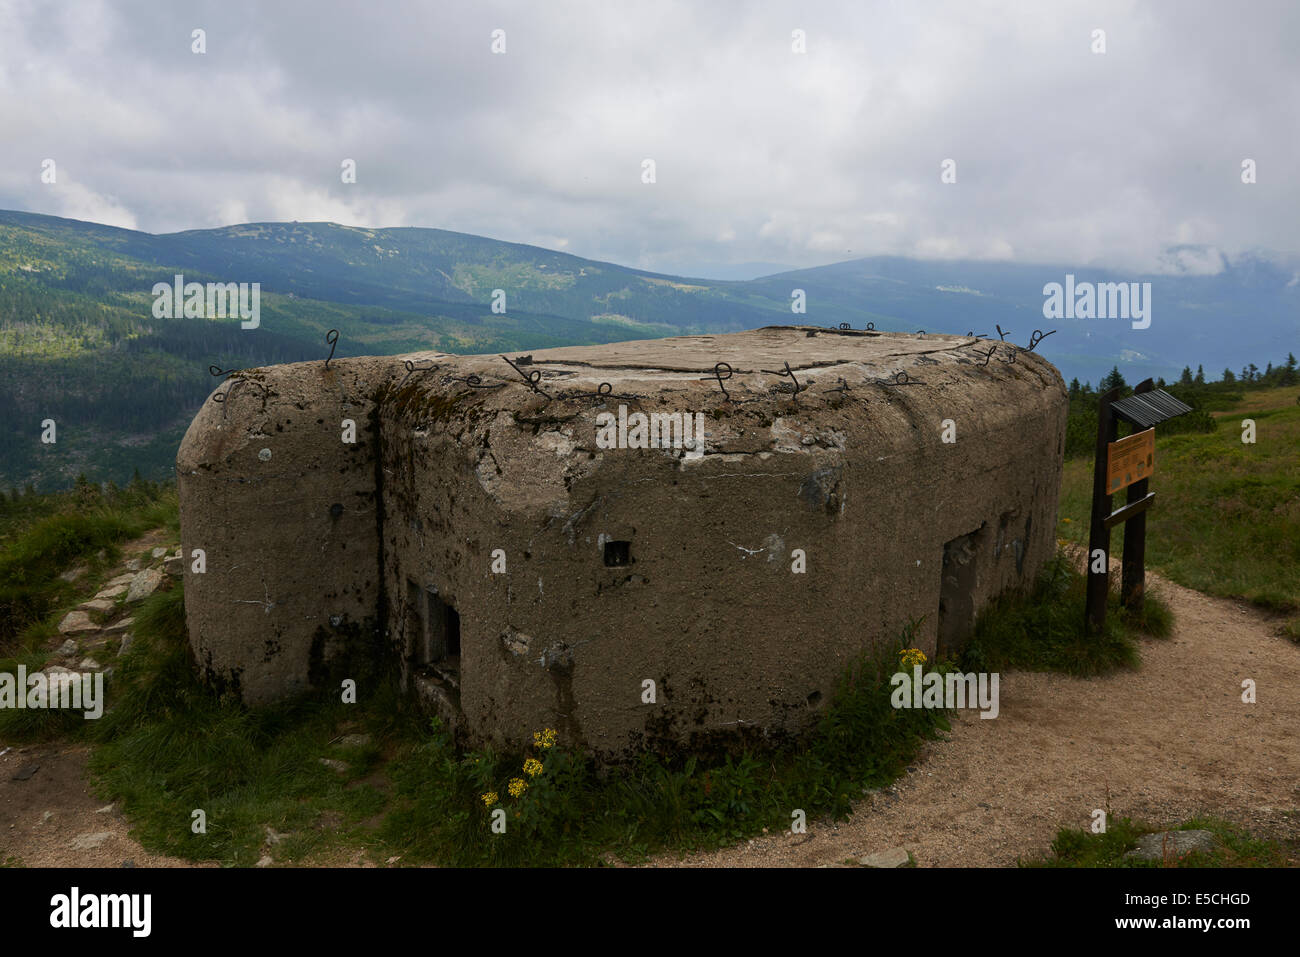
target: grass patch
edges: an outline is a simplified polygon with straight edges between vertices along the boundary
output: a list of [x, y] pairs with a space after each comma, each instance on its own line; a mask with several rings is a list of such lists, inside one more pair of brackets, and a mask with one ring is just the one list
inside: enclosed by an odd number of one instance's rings
[[[880, 652], [864, 654], [845, 676], [832, 705], [800, 751], [766, 754], [749, 751], [710, 762], [694, 757], [674, 761], [645, 753], [636, 763], [600, 774], [579, 755], [539, 744], [526, 755], [458, 754], [439, 730], [392, 765], [401, 804], [388, 819], [381, 835], [394, 850], [402, 847], [410, 858], [459, 865], [593, 864], [609, 853], [633, 861], [659, 850], [688, 851], [721, 846], [761, 832], [789, 832], [796, 810], [809, 820], [820, 817], [844, 818], [866, 788], [882, 786], [898, 777], [925, 740], [950, 727], [942, 711], [893, 709], [889, 677], [898, 670], [899, 652], [912, 641], [909, 628], [894, 645]], [[492, 811], [505, 811], [506, 833], [490, 831]], [[527, 775], [530, 758], [543, 768], [534, 778]], [[521, 795], [510, 794], [511, 780], [527, 785]]]
[[[574, 865], [599, 863], [611, 854], [634, 861], [656, 851], [716, 847], [762, 831], [789, 831], [797, 810], [807, 819], [846, 816], [865, 788], [888, 784], [913, 760], [925, 740], [949, 728], [945, 712], [891, 707], [889, 676], [899, 669], [899, 652], [912, 641], [909, 628], [892, 647], [862, 656], [845, 675], [832, 705], [799, 750], [669, 760], [646, 753], [631, 765], [597, 770], [583, 755], [541, 742], [524, 754], [458, 750], [436, 723], [417, 716], [391, 691], [365, 705], [345, 706], [328, 697], [307, 697], [255, 712], [234, 699], [218, 697], [195, 678], [185, 637], [181, 588], [150, 597], [136, 615], [135, 639], [120, 668], [109, 710], [91, 732], [100, 744], [90, 763], [103, 799], [117, 799], [135, 824], [134, 833], [148, 849], [191, 859], [249, 866], [267, 852], [277, 861], [303, 859], [349, 847], [448, 865]], [[345, 751], [337, 744], [342, 732], [366, 730], [369, 742]], [[506, 833], [492, 833], [492, 809], [506, 812]], [[192, 833], [192, 811], [206, 814], [207, 834]], [[323, 764], [322, 758], [347, 764], [342, 773]], [[513, 778], [527, 785], [511, 795]]]
[[[1213, 413], [1222, 427], [1212, 433], [1163, 436], [1157, 425], [1156, 471], [1151, 483], [1157, 503], [1147, 514], [1146, 564], [1179, 584], [1217, 596], [1242, 599], [1285, 616], [1284, 632], [1300, 638], [1300, 404], [1300, 387], [1254, 391], [1227, 410]], [[1086, 545], [1092, 480], [1091, 459], [1074, 459], [1065, 463], [1061, 494], [1059, 536]], [[1253, 419], [1257, 428], [1255, 444], [1242, 443], [1242, 419]], [[1124, 533], [1117, 531], [1112, 537], [1112, 552], [1118, 555]]]
[[83, 483], [68, 492], [49, 495], [31, 494], [14, 498], [0, 497], [0, 653], [9, 653], [25, 631], [43, 621], [59, 604], [72, 598], [77, 590], [58, 576], [75, 564], [85, 564], [91, 576], [110, 566], [118, 557], [118, 544], [162, 525], [178, 531], [178, 509], [175, 489], [139, 481], [124, 489], [102, 489]]
[[[1019, 861], [1021, 867], [1080, 868], [1143, 868], [1166, 867], [1191, 868], [1216, 867], [1285, 867], [1293, 862], [1298, 848], [1279, 841], [1255, 838], [1244, 828], [1218, 818], [1200, 817], [1191, 819], [1171, 828], [1163, 828], [1143, 823], [1136, 823], [1127, 817], [1111, 819], [1105, 832], [1097, 835], [1086, 829], [1060, 828], [1047, 855], [1040, 858]], [[1146, 834], [1160, 832], [1165, 830], [1209, 830], [1215, 835], [1217, 846], [1213, 852], [1196, 852], [1162, 861], [1151, 861], [1126, 858], [1125, 854], [1137, 847], [1139, 838]]]
[[960, 670], [967, 672], [990, 672], [1012, 669], [1062, 672], [1082, 677], [1100, 675], [1122, 668], [1136, 667], [1139, 662], [1136, 637], [1140, 632], [1157, 638], [1169, 635], [1173, 615], [1158, 595], [1147, 593], [1142, 612], [1136, 616], [1121, 607], [1113, 582], [1103, 633], [1092, 637], [1084, 633], [1086, 577], [1066, 554], [1060, 552], [1044, 566], [1030, 591], [1003, 593], [988, 604], [978, 617], [973, 634], [960, 657]]
[[[276, 707], [252, 711], [231, 696], [219, 697], [198, 682], [185, 638], [182, 588], [148, 598], [137, 613], [132, 649], [123, 657], [112, 706], [93, 731], [101, 743], [90, 761], [100, 792], [119, 801], [136, 826], [136, 836], [152, 850], [196, 860], [218, 860], [226, 864], [251, 866], [274, 841], [277, 859], [297, 860], [327, 844], [347, 843], [359, 822], [381, 810], [384, 796], [363, 781], [378, 753], [364, 747], [345, 752], [330, 745], [340, 726], [350, 726], [355, 716], [341, 702], [303, 697]], [[350, 759], [343, 774], [322, 763], [321, 759]], [[206, 832], [193, 832], [194, 810], [204, 811]]]

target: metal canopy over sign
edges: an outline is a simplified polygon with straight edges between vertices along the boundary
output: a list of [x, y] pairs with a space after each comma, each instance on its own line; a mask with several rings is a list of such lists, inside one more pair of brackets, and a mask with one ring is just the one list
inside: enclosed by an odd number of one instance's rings
[[1154, 468], [1154, 428], [1149, 428], [1144, 431], [1136, 433], [1114, 442], [1108, 443], [1107, 472], [1107, 493], [1112, 494], [1139, 481], [1150, 477]]
[[1132, 395], [1126, 398], [1117, 400], [1110, 403], [1111, 412], [1119, 418], [1130, 423], [1139, 429], [1146, 429], [1192, 410], [1192, 408], [1162, 389], [1154, 389], [1149, 391]]

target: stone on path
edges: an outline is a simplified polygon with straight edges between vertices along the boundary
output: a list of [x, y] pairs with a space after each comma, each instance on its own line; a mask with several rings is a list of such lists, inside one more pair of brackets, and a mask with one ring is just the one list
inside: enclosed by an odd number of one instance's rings
[[1178, 858], [1195, 851], [1211, 853], [1217, 848], [1217, 841], [1212, 831], [1198, 829], [1191, 830], [1167, 831], [1144, 835], [1139, 839], [1137, 848], [1125, 854], [1125, 858], [1155, 861], [1163, 861], [1167, 853], [1169, 859]]
[[909, 863], [909, 854], [904, 848], [896, 847], [860, 858], [859, 863], [863, 867], [882, 868], [896, 868], [901, 867]]
[[163, 582], [163, 574], [160, 568], [149, 568], [141, 571], [134, 577], [128, 589], [125, 599], [127, 603], [134, 603], [148, 597], [154, 593]]
[[68, 613], [59, 624], [58, 629], [61, 634], [67, 635], [89, 633], [100, 630], [98, 625], [91, 621], [86, 611], [75, 610]]
[[102, 832], [86, 832], [75, 837], [70, 843], [69, 847], [73, 850], [86, 850], [93, 849], [98, 847], [111, 837], [111, 832], [104, 831]]

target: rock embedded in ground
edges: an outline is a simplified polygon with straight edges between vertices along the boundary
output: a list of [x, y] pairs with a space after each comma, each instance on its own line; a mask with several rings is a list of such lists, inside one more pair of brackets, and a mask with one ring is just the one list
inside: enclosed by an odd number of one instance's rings
[[170, 556], [165, 559], [163, 563], [163, 570], [166, 575], [173, 578], [181, 578], [183, 575], [183, 559], [178, 556]]
[[903, 848], [897, 847], [865, 856], [859, 859], [859, 866], [875, 868], [896, 868], [904, 866], [910, 862], [909, 853]]
[[371, 742], [371, 735], [363, 733], [357, 733], [353, 734], [348, 734], [339, 739], [338, 744], [342, 747], [363, 747], [368, 746]]
[[130, 559], [123, 563], [123, 567], [134, 573], [139, 572], [142, 564], [140, 559]]
[[103, 589], [94, 596], [96, 600], [114, 599], [126, 593], [128, 586], [124, 583], [107, 587]]
[[74, 610], [66, 615], [58, 625], [58, 629], [61, 634], [70, 635], [92, 633], [100, 630], [99, 626], [92, 622], [87, 612], [79, 610]]
[[78, 608], [87, 612], [91, 612], [103, 614], [110, 612], [115, 608], [115, 603], [111, 600], [98, 597], [81, 603]]
[[163, 574], [160, 568], [149, 568], [141, 571], [134, 577], [128, 589], [125, 600], [128, 603], [134, 603], [142, 600], [153, 594], [163, 582]]
[[325, 758], [320, 758], [320, 763], [330, 769], [342, 773], [348, 771], [348, 765], [344, 762], [337, 760]]
[[1217, 840], [1212, 831], [1198, 829], [1194, 830], [1167, 831], [1144, 835], [1139, 839], [1137, 848], [1124, 855], [1126, 859], [1161, 861], [1167, 858], [1179, 858], [1193, 852], [1213, 853], [1217, 847]]
[[112, 588], [124, 585], [128, 585], [135, 576], [136, 572], [126, 572], [111, 579], [105, 583], [105, 588]]
[[164, 547], [154, 547], [151, 552], [151, 559], [157, 559], [166, 556], [168, 550]]
[[134, 625], [134, 617], [126, 617], [117, 622], [105, 626], [104, 629], [105, 634], [110, 635], [126, 632]]
[[97, 848], [111, 837], [111, 832], [105, 831], [100, 832], [88, 832], [75, 836], [69, 845], [70, 849], [75, 850], [88, 850]]
[[102, 667], [100, 663], [91, 657], [86, 657], [79, 663], [79, 668], [84, 671], [97, 671]]
[[65, 640], [56, 653], [62, 657], [70, 657], [76, 654], [78, 650], [77, 642], [70, 638]]
[[118, 649], [117, 654], [121, 656], [126, 654], [130, 648], [133, 640], [131, 634], [124, 634]]

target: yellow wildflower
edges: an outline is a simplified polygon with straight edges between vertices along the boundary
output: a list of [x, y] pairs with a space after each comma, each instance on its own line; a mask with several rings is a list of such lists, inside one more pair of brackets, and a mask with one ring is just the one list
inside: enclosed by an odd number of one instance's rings
[[912, 668], [918, 665], [922, 665], [928, 660], [926, 655], [921, 650], [914, 648], [910, 648], [900, 651], [900, 656], [902, 665], [907, 668]]
[[523, 765], [523, 772], [532, 778], [543, 772], [543, 763], [534, 758], [527, 758]]
[[557, 736], [557, 732], [549, 727], [540, 732], [534, 732], [534, 741], [535, 745], [543, 749], [549, 749], [555, 745]]
[[521, 778], [515, 778], [510, 780], [508, 787], [508, 791], [511, 796], [517, 798], [521, 796], [527, 788], [527, 783]]
[[481, 799], [486, 807], [490, 808], [499, 802], [499, 796], [497, 792], [493, 791], [482, 794]]

